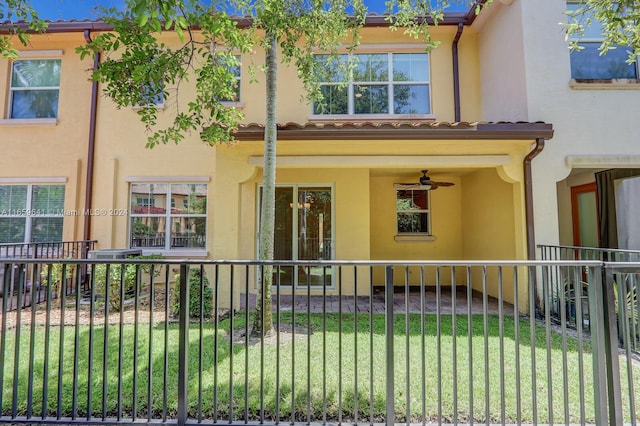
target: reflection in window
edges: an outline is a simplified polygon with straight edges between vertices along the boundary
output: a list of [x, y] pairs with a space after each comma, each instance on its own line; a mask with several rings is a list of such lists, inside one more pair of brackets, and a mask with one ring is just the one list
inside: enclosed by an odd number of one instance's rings
[[396, 208], [397, 234], [431, 234], [430, 223], [429, 194], [429, 190], [412, 190], [398, 189], [396, 192]]
[[[313, 113], [324, 115], [349, 114], [430, 114], [429, 65], [428, 53], [379, 53], [377, 54], [353, 54], [355, 65], [349, 74], [348, 65], [348, 55], [340, 55], [336, 61], [328, 55], [316, 55], [314, 73], [320, 84], [320, 91], [323, 96], [323, 100], [314, 104]], [[345, 87], [339, 84], [346, 83]]]
[[206, 240], [207, 184], [175, 184], [165, 183], [161, 184], [141, 183], [131, 184], [130, 223], [130, 247], [170, 249], [189, 248], [206, 248]]
[[[604, 30], [603, 24], [585, 12], [585, 16], [581, 17], [584, 28], [584, 33], [581, 38], [573, 37], [571, 41], [576, 41], [581, 49], [570, 52], [571, 77], [578, 80], [619, 79], [636, 79], [640, 77], [638, 70], [638, 61], [629, 62], [629, 53], [631, 49], [627, 46], [616, 46], [605, 54], [601, 55], [599, 49], [604, 38]], [[574, 12], [584, 6], [580, 3], [570, 2], [567, 6], [567, 11]]]
[[58, 106], [61, 60], [57, 59], [48, 59], [46, 60], [17, 60], [12, 65], [12, 69], [9, 102], [9, 118], [18, 119], [51, 118], [56, 118], [58, 114]]
[[22, 185], [0, 185], [0, 243], [51, 242], [57, 242], [62, 241], [63, 233], [64, 202], [65, 192], [65, 185], [36, 185], [24, 184]]

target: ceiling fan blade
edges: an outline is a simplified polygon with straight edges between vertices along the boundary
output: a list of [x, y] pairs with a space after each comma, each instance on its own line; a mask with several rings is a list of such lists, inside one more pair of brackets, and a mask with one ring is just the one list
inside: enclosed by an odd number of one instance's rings
[[437, 187], [440, 186], [447, 187], [455, 185], [455, 184], [451, 182], [447, 182], [431, 181], [431, 183], [432, 185]]

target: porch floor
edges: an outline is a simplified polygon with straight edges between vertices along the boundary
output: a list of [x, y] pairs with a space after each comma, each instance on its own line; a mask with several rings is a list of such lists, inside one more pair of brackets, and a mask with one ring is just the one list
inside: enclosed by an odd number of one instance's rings
[[[279, 311], [288, 311], [320, 313], [324, 312], [369, 313], [383, 314], [385, 310], [385, 294], [376, 292], [371, 296], [330, 296], [308, 295], [303, 291], [295, 295], [280, 295]], [[394, 313], [405, 313], [407, 304], [410, 313], [420, 313], [422, 308], [420, 291], [411, 289], [408, 294], [402, 289], [396, 289], [394, 296]], [[442, 287], [440, 298], [440, 313], [450, 315], [453, 311], [453, 300], [451, 287]], [[426, 287], [424, 294], [424, 307], [425, 313], [437, 313], [437, 296], [435, 287]], [[455, 298], [455, 310], [457, 314], [468, 314], [468, 297], [466, 288], [459, 288]], [[484, 310], [483, 305], [483, 293], [474, 290], [472, 295], [471, 314], [482, 314]], [[486, 310], [488, 314], [499, 314], [499, 300], [487, 295], [487, 306]], [[503, 301], [503, 313], [507, 315], [513, 314], [514, 306], [510, 303]], [[256, 294], [249, 294], [249, 307], [255, 306], [256, 300]], [[240, 309], [244, 310], [246, 303], [246, 294], [241, 294]], [[273, 310], [278, 309], [276, 294], [272, 298]]]

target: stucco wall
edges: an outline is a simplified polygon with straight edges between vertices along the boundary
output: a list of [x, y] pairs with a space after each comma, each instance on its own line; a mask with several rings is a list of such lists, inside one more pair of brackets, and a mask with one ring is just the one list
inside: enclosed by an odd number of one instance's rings
[[[86, 71], [92, 64], [91, 58], [82, 61], [73, 49], [84, 42], [81, 34], [50, 34], [45, 36], [34, 35], [27, 47], [18, 47], [21, 52], [32, 52], [34, 59], [61, 59], [60, 84], [57, 124], [43, 125], [26, 124], [18, 125], [8, 120], [0, 122], [0, 179], [5, 178], [17, 179], [22, 183], [32, 182], [32, 178], [63, 178], [65, 187], [65, 213], [63, 235], [64, 240], [82, 240], [82, 235], [86, 166], [87, 149], [89, 136], [89, 115], [91, 87]], [[0, 58], [0, 120], [8, 117], [11, 64], [9, 60]], [[50, 51], [62, 51], [60, 56]]]

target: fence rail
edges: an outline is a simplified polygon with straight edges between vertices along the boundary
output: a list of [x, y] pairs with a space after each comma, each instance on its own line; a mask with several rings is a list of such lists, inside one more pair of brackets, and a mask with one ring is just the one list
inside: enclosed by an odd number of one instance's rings
[[86, 258], [89, 251], [93, 250], [97, 241], [91, 240], [81, 241], [67, 241], [45, 242], [15, 243], [0, 243], [0, 258], [9, 258], [14, 259], [18, 258], [39, 259], [77, 259]]
[[[637, 416], [639, 367], [628, 350], [620, 352], [610, 339], [618, 331], [608, 306], [613, 296], [601, 279], [619, 274], [637, 275], [640, 265], [604, 264], [598, 261], [486, 262], [226, 261], [182, 262], [155, 260], [12, 260], [0, 260], [0, 267], [6, 271], [27, 262], [33, 282], [44, 278], [60, 287], [60, 299], [51, 298], [55, 285], [48, 285], [46, 303], [9, 311], [6, 299], [2, 301], [0, 325], [0, 423], [163, 423], [196, 424], [265, 423], [362, 424], [385, 423], [487, 423], [582, 424], [635, 423]], [[575, 304], [576, 328], [572, 329], [564, 314], [556, 325], [548, 314], [542, 321], [534, 316], [536, 290], [531, 283], [548, 286], [548, 271], [558, 267], [570, 275], [586, 274], [588, 304]], [[278, 286], [279, 270], [293, 267], [330, 277], [331, 286], [297, 288]], [[255, 293], [259, 276], [273, 268], [272, 308]], [[256, 305], [273, 314], [273, 332], [254, 334]], [[67, 292], [67, 287], [79, 288], [81, 269], [86, 268], [91, 285], [89, 293]], [[582, 328], [588, 307], [589, 332]], [[264, 327], [268, 316], [262, 315], [256, 325]], [[11, 284], [5, 273], [4, 289]], [[633, 330], [625, 325], [625, 337]]]

